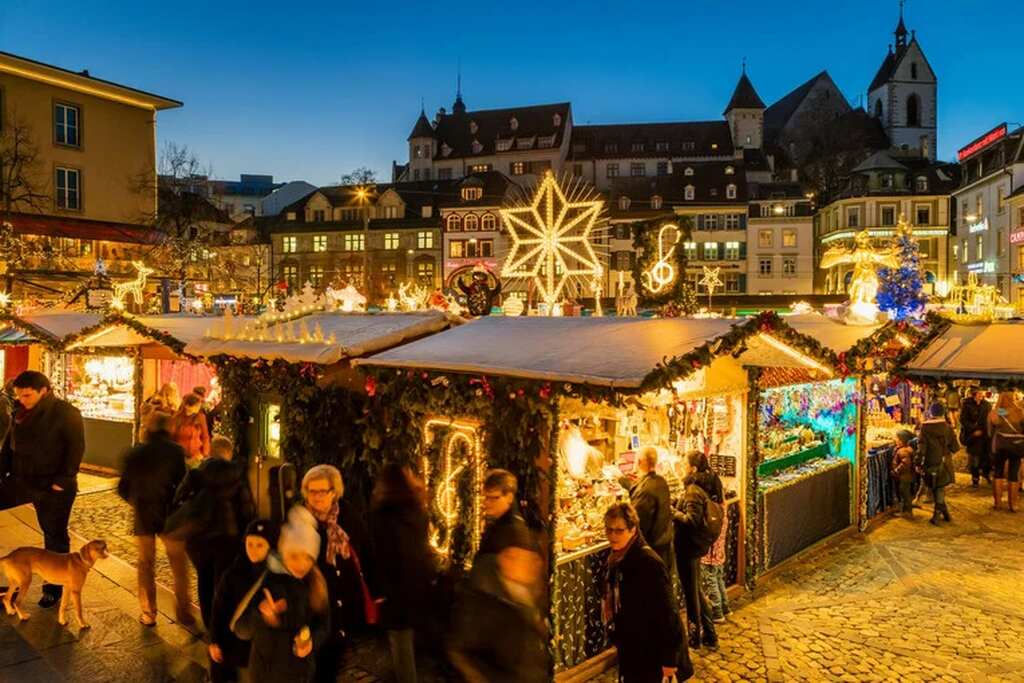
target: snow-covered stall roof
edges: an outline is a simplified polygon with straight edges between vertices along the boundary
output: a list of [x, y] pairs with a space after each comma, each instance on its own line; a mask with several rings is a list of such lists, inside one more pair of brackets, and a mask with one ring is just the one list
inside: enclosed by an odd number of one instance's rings
[[735, 321], [723, 319], [635, 318], [599, 318], [496, 317], [484, 318], [372, 357], [355, 361], [355, 365], [417, 368], [473, 374], [477, 373], [638, 389], [646, 377], [662, 361], [688, 353], [707, 341], [728, 333]]
[[[220, 319], [215, 317], [203, 317], [184, 314], [171, 314], [167, 315], [133, 317], [133, 322], [154, 332], [168, 335], [184, 345], [201, 340], [207, 331], [219, 324]], [[121, 321], [113, 320], [109, 324], [73, 344], [68, 348], [85, 347], [95, 348], [104, 347], [123, 347], [143, 345], [153, 343], [153, 338], [142, 333], [137, 329]], [[236, 318], [239, 325], [253, 320], [253, 318]]]
[[260, 326], [251, 325], [246, 327], [242, 321], [235, 320], [231, 330], [226, 330], [223, 322], [214, 324], [211, 336], [206, 336], [186, 344], [185, 352], [192, 355], [208, 357], [223, 355], [247, 358], [278, 359], [290, 362], [308, 362], [327, 365], [389, 349], [405, 342], [444, 330], [459, 319], [438, 311], [424, 311], [408, 313], [360, 313], [326, 312], [314, 313], [292, 321]]
[[5, 337], [11, 330], [18, 330], [25, 338], [24, 343], [38, 342], [57, 343], [68, 337], [98, 324], [101, 319], [100, 313], [90, 313], [71, 311], [48, 310], [9, 317], [0, 321], [0, 329], [4, 330]]
[[953, 324], [919, 353], [907, 364], [906, 371], [909, 375], [941, 377], [940, 376], [986, 379], [996, 379], [1011, 376], [1024, 376], [1024, 357], [1020, 354], [1024, 346], [1024, 322], [1012, 322], [1008, 321], [979, 325], [965, 325]]
[[808, 314], [793, 315], [784, 317], [784, 322], [801, 334], [815, 339], [828, 349], [837, 354], [848, 351], [861, 340], [877, 332], [883, 326], [879, 325], [849, 325], [825, 315], [812, 313]]

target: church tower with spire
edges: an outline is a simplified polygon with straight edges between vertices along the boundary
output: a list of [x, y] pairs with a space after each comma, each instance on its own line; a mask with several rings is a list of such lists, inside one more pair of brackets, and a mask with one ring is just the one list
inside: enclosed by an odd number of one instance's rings
[[728, 122], [732, 136], [735, 149], [760, 149], [763, 145], [763, 125], [765, 106], [748, 77], [746, 73], [745, 61], [741, 75], [728, 104], [723, 114]]
[[894, 41], [868, 89], [869, 113], [879, 119], [894, 148], [905, 150], [916, 150], [924, 157], [934, 161], [936, 157], [937, 133], [937, 79], [913, 31], [908, 32], [904, 19], [904, 1], [900, 0], [900, 18], [894, 33]]

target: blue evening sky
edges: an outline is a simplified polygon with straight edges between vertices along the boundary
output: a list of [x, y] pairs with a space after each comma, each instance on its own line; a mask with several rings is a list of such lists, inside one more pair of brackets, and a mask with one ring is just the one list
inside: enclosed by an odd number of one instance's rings
[[[719, 119], [746, 57], [752, 82], [768, 104], [825, 68], [850, 100], [857, 104], [882, 60], [898, 18], [898, 0], [767, 2], [763, 0], [569, 3], [547, 2], [324, 2], [207, 1], [143, 2], [4, 0], [0, 4], [0, 49], [179, 99], [185, 107], [159, 114], [158, 138], [188, 145], [223, 179], [249, 171], [326, 185], [356, 166], [368, 165], [389, 181], [391, 159], [406, 160], [406, 141], [423, 99], [429, 115], [453, 101], [457, 67], [461, 58], [464, 99], [471, 110], [571, 100], [577, 124]], [[952, 159], [956, 149], [1001, 121], [1024, 121], [1024, 73], [1020, 68], [1024, 15], [996, 0], [908, 0], [907, 28], [914, 29], [939, 79], [939, 157]]]

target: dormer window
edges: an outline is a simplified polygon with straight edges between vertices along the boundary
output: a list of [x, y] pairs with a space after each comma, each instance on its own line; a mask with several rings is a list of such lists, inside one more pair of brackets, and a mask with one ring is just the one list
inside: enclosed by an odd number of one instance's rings
[[881, 175], [881, 184], [882, 188], [888, 189], [892, 189], [894, 186], [894, 175], [890, 173], [886, 173]]
[[483, 149], [482, 143], [474, 139], [471, 146], [473, 154], [480, 154]]
[[663, 200], [661, 196], [655, 195], [651, 197], [650, 204], [652, 209], [657, 210], [661, 209]]
[[556, 112], [553, 116], [553, 125], [557, 128], [561, 126], [562, 122], [562, 118], [560, 114]]
[[724, 171], [726, 175], [732, 175], [736, 172], [735, 171], [733, 166], [730, 165], [725, 167], [725, 171]]
[[666, 141], [660, 141], [656, 143], [656, 151], [661, 152], [668, 152], [670, 149], [670, 143]]
[[736, 185], [729, 183], [726, 188], [726, 197], [730, 199], [735, 199], [737, 194]]
[[684, 189], [684, 198], [689, 201], [694, 200], [695, 193], [695, 189], [693, 185], [687, 185]]
[[538, 148], [548, 148], [553, 147], [556, 135], [554, 134], [548, 136], [543, 136], [538, 138]]
[[713, 150], [717, 150], [718, 148], [718, 144], [716, 143], [712, 143], [711, 145], [711, 149]]
[[519, 124], [517, 119], [514, 115], [513, 117], [511, 117], [509, 122], [510, 128], [512, 131], [516, 131], [518, 128]]
[[630, 198], [624, 195], [619, 197], [618, 202], [619, 209], [624, 211], [629, 209], [630, 203]]
[[718, 189], [716, 188], [710, 188], [709, 191], [709, 195], [713, 197], [717, 197], [718, 195]]
[[496, 142], [496, 150], [500, 152], [505, 151], [511, 150], [513, 144], [514, 138], [509, 138], [507, 139], [498, 139]]
[[928, 192], [928, 178], [925, 176], [917, 176], [915, 179], [915, 188], [917, 192]]
[[482, 188], [478, 187], [464, 187], [461, 191], [461, 196], [464, 201], [472, 201], [479, 200], [482, 196]]
[[694, 171], [692, 167], [686, 167], [684, 171], [684, 175], [687, 176], [692, 176], [694, 175]]
[[631, 146], [631, 152], [644, 152], [645, 147], [645, 143], [641, 142], [633, 142]]
[[442, 156], [446, 157], [450, 156], [451, 152], [453, 151], [451, 147], [445, 143], [442, 143], [441, 150]]
[[614, 154], [618, 151], [616, 143], [605, 143], [604, 148], [604, 154]]
[[695, 151], [695, 142], [691, 141], [685, 141], [681, 143], [681, 147], [683, 151]]
[[518, 138], [516, 145], [517, 149], [523, 150], [532, 149], [536, 138], [534, 137], [530, 137], [526, 138]]
[[476, 134], [478, 130], [478, 125], [474, 122], [476, 121], [470, 121], [469, 124], [470, 133], [474, 135]]

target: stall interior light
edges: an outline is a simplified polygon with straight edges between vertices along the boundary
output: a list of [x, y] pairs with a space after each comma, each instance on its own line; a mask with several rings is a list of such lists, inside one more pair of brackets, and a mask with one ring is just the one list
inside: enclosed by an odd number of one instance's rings
[[763, 333], [759, 333], [758, 338], [770, 346], [793, 358], [801, 363], [830, 376], [834, 374], [832, 370], [820, 363], [769, 335]]

